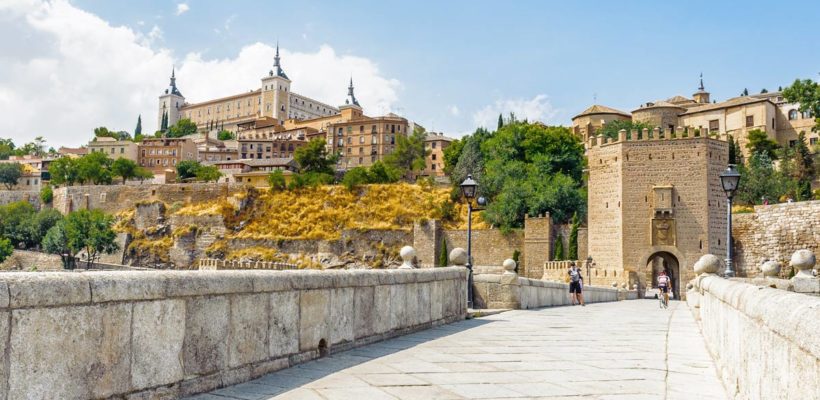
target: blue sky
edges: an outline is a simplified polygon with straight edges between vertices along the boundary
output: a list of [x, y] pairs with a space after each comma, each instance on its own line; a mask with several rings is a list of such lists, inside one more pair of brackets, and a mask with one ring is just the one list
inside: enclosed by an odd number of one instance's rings
[[[183, 93], [204, 96], [220, 95], [218, 86], [233, 95], [231, 81], [239, 78], [223, 71], [203, 82], [214, 82], [214, 93], [198, 90], [203, 78], [193, 76], [197, 70], [204, 74], [210, 62], [239, 60], [243, 48], [259, 43], [272, 47], [278, 39], [284, 52], [283, 65], [294, 80], [293, 89], [335, 105], [344, 98], [344, 83], [331, 90], [316, 88], [293, 78], [295, 65], [287, 58], [288, 53], [316, 54], [323, 45], [332, 48], [335, 60], [351, 57], [367, 62], [368, 71], [355, 71], [357, 64], [329, 61], [320, 66], [329, 72], [362, 77], [362, 92], [376, 94], [388, 88], [395, 93], [377, 101], [358, 95], [367, 113], [376, 114], [387, 109], [396, 111], [432, 129], [456, 136], [473, 130], [477, 124], [495, 120], [499, 111], [512, 111], [554, 124], [569, 124], [572, 116], [595, 102], [628, 111], [649, 100], [694, 93], [701, 71], [707, 88], [718, 101], [738, 95], [745, 87], [752, 92], [786, 86], [798, 77], [817, 79], [820, 67], [820, 30], [816, 29], [820, 8], [819, 2], [672, 2], [530, 1], [502, 2], [494, 1], [406, 2], [384, 1], [291, 1], [287, 2], [219, 1], [159, 1], [119, 2], [96, 0], [75, 0], [69, 5], [105, 21], [110, 27], [131, 29], [151, 52], [153, 69], [169, 62], [182, 67], [178, 78]], [[112, 121], [95, 121], [94, 125], [118, 125], [113, 128], [130, 130], [134, 114], [151, 114], [145, 105], [154, 100], [135, 101], [133, 110], [118, 110]], [[167, 85], [167, 72], [153, 80], [141, 74], [145, 87], [156, 91]], [[264, 71], [245, 79], [250, 87]], [[132, 62], [133, 68], [140, 69], [140, 62]]]

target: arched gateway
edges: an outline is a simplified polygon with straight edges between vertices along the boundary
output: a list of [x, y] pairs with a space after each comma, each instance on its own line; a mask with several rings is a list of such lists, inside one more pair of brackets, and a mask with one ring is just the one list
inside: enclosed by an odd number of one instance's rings
[[670, 277], [671, 283], [671, 289], [674, 299], [680, 300], [680, 282], [681, 278], [679, 261], [674, 255], [668, 252], [655, 252], [648, 259], [644, 273], [647, 283], [646, 287], [658, 288], [658, 277], [661, 271], [665, 272]]

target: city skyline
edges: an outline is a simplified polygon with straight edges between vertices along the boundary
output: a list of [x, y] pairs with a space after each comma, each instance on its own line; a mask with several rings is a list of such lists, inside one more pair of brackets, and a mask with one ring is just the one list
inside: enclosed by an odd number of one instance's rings
[[[226, 4], [168, 1], [133, 4], [90, 1], [13, 1], [0, 6], [0, 18], [7, 22], [0, 32], [23, 40], [1, 44], [5, 60], [0, 67], [0, 105], [9, 112], [0, 124], [0, 135], [22, 143], [43, 135], [51, 146], [85, 144], [97, 125], [132, 132], [141, 113], [144, 133], [153, 133], [156, 98], [167, 85], [172, 66], [176, 66], [178, 85], [190, 103], [258, 89], [261, 76], [272, 66], [275, 43], [279, 40], [283, 65], [298, 92], [335, 106], [343, 103], [348, 79], [353, 75], [359, 100], [367, 113], [377, 115], [394, 111], [432, 130], [458, 137], [482, 125], [493, 127], [499, 113], [515, 112], [517, 116], [552, 124], [570, 125], [570, 118], [595, 102], [629, 112], [643, 102], [679, 95], [690, 96], [697, 88], [699, 73], [703, 73], [706, 87], [718, 101], [739, 95], [745, 87], [752, 93], [790, 84], [795, 78], [817, 78], [820, 49], [810, 23], [820, 6], [807, 2], [774, 9], [765, 3], [749, 2], [741, 9], [733, 5], [690, 3], [685, 10], [664, 4], [636, 2], [618, 6], [586, 3], [517, 3], [493, 12], [488, 3], [407, 4], [354, 3], [347, 5], [317, 2], [272, 5], [241, 2]], [[764, 29], [753, 23], [763, 11], [771, 21], [790, 21], [787, 29]]]

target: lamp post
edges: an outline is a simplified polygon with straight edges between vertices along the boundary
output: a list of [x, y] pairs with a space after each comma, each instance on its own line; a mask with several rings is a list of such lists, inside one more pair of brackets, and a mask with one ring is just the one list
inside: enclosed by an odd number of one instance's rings
[[586, 260], [586, 266], [588, 278], [588, 285], [591, 285], [591, 277], [590, 268], [592, 263], [592, 259], [591, 255], [589, 255]]
[[[472, 205], [472, 200], [476, 195], [476, 190], [478, 185], [476, 181], [472, 179], [472, 175], [468, 175], [466, 179], [462, 182], [460, 186], [462, 194], [466, 201], [468, 208], [467, 242], [467, 262], [468, 274], [467, 297], [468, 308], [472, 308], [474, 299], [473, 296], [473, 271], [472, 266], [471, 243], [472, 231], [471, 233], [472, 218], [471, 214], [474, 209]], [[483, 206], [487, 201], [482, 197], [478, 197], [478, 205]], [[475, 208], [476, 211], [482, 210], [479, 208]]]
[[720, 174], [720, 179], [722, 187], [726, 194], [727, 198], [727, 238], [726, 242], [727, 250], [725, 277], [733, 277], [735, 274], [733, 269], [732, 258], [732, 203], [734, 194], [737, 189], [741, 177], [734, 164], [729, 164], [726, 170]]

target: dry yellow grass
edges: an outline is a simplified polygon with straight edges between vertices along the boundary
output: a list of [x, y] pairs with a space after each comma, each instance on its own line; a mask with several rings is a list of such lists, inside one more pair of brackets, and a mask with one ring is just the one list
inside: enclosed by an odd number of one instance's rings
[[226, 260], [234, 260], [251, 259], [260, 261], [287, 262], [287, 256], [278, 252], [275, 248], [261, 247], [247, 247], [249, 248], [237, 249], [228, 251], [225, 257]]
[[[300, 190], [264, 194], [257, 199], [248, 224], [233, 236], [238, 238], [271, 239], [338, 239], [343, 229], [377, 230], [412, 229], [414, 221], [441, 218], [441, 205], [449, 200], [449, 188], [429, 188], [408, 184], [368, 185], [351, 192], [341, 186], [325, 186]], [[455, 207], [456, 221], [447, 224], [447, 228], [457, 229], [466, 227], [466, 207], [458, 203]], [[217, 205], [188, 206], [182, 210], [200, 215], [204, 212], [223, 212]], [[476, 212], [474, 218], [474, 229], [488, 228]]]

